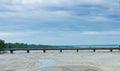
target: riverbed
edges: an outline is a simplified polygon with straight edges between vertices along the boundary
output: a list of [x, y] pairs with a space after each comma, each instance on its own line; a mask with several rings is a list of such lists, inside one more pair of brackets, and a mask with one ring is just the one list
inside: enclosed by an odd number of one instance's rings
[[0, 54], [0, 71], [120, 71], [120, 51], [112, 51], [114, 52], [104, 51], [91, 52], [89, 51], [81, 51], [78, 53], [77, 53], [74, 51], [63, 51], [63, 53], [59, 53], [59, 51], [49, 51], [45, 53], [44, 53], [41, 51], [31, 51], [30, 53], [26, 53], [26, 52], [21, 51], [19, 52], [14, 52], [14, 54], [10, 54], [9, 52], [4, 54]]

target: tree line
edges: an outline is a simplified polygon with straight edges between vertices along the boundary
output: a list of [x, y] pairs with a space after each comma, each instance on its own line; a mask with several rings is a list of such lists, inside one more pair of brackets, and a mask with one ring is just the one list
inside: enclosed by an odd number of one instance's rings
[[54, 47], [54, 48], [58, 46], [45, 45], [41, 45], [31, 44], [19, 43], [6, 43], [6, 48], [47, 48]]
[[0, 39], [0, 51], [4, 50], [8, 48], [48, 48], [52, 47], [53, 48], [57, 48], [57, 46], [45, 45], [41, 45], [31, 44], [19, 43], [5, 43], [5, 41]]

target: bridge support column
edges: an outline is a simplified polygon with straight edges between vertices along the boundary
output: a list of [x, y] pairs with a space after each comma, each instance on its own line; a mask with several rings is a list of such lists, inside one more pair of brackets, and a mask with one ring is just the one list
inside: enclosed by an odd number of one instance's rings
[[112, 50], [114, 49], [110, 49], [110, 52], [114, 51]]
[[9, 50], [11, 51], [9, 52], [13, 54], [13, 50]]
[[79, 49], [77, 49], [77, 54], [79, 51]]
[[46, 53], [46, 50], [43, 50], [43, 53]]
[[31, 50], [27, 50], [27, 53], [31, 52], [29, 51]]
[[93, 53], [94, 52], [97, 50], [93, 49]]
[[62, 49], [60, 49], [60, 53], [62, 53]]

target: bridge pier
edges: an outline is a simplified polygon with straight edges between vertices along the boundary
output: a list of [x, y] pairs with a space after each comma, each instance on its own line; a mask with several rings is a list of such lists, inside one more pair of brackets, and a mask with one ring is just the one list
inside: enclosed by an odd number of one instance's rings
[[29, 51], [31, 50], [27, 50], [27, 53], [31, 52]]
[[114, 49], [110, 49], [110, 52], [114, 51], [112, 50]]
[[62, 53], [62, 49], [60, 49], [60, 53]]
[[93, 49], [93, 53], [94, 52], [97, 50]]
[[77, 54], [79, 51], [79, 49], [77, 49]]
[[46, 53], [46, 50], [43, 50], [43, 53]]
[[13, 50], [10, 50], [10, 53], [13, 54]]

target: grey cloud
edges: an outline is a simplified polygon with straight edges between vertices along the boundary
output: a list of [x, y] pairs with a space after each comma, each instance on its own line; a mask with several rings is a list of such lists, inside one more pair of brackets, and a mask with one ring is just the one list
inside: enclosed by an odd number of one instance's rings
[[[114, 21], [118, 21], [119, 19], [119, 14], [120, 10], [118, 6], [118, 1], [116, 0], [92, 0], [94, 1], [88, 0], [83, 0], [85, 1], [78, 0], [74, 1], [66, 0], [67, 1], [63, 0], [55, 0], [51, 1], [51, 0], [46, 1], [40, 0], [35, 0], [35, 2], [32, 0], [28, 1], [30, 0], [12, 0], [11, 2], [6, 0], [1, 0], [1, 2], [0, 6], [4, 8], [1, 8], [0, 10], [3, 17], [6, 16], [10, 16], [9, 19], [11, 16], [15, 18], [19, 17], [24, 19], [26, 18], [30, 19], [28, 18], [41, 19], [57, 19], [57, 20], [61, 19], [61, 16], [65, 19], [69, 17], [74, 17], [76, 19], [86, 20], [91, 19], [95, 19], [92, 17], [100, 17], [105, 19], [105, 18], [109, 20], [109, 21], [113, 20]], [[8, 12], [6, 11], [11, 12], [9, 11], [14, 12], [12, 13], [7, 14], [4, 12]], [[69, 15], [65, 15], [62, 13], [60, 12], [65, 12], [67, 14]], [[15, 11], [17, 13], [14, 13]], [[55, 13], [58, 12], [60, 13]], [[96, 21], [98, 21], [97, 19]]]

